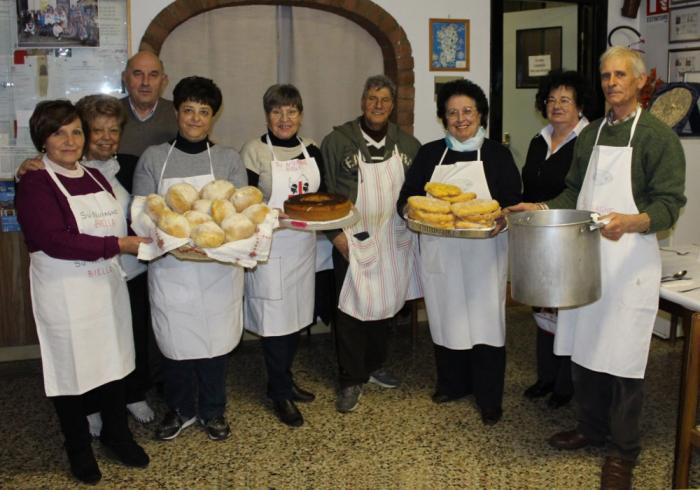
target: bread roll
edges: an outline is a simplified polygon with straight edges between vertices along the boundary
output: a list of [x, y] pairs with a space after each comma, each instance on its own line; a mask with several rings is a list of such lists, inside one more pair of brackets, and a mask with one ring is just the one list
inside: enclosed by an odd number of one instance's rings
[[167, 205], [164, 198], [157, 194], [149, 194], [146, 199], [146, 212], [151, 219], [156, 223], [157, 223], [163, 213], [170, 210]]
[[192, 204], [192, 210], [198, 211], [207, 214], [211, 215], [211, 209], [212, 201], [207, 199], [199, 199]]
[[434, 197], [439, 198], [447, 197], [452, 196], [457, 196], [461, 193], [461, 189], [457, 186], [450, 184], [435, 182], [429, 182], [424, 185], [424, 190]]
[[191, 210], [184, 213], [184, 217], [187, 219], [190, 224], [190, 227], [193, 228], [196, 226], [206, 222], [212, 221], [212, 217], [209, 215], [195, 210]]
[[228, 199], [233, 195], [235, 188], [233, 184], [225, 180], [215, 180], [210, 182], [203, 187], [200, 193], [200, 198], [212, 201], [218, 199]]
[[221, 226], [225, 234], [226, 243], [227, 242], [235, 241], [251, 237], [255, 233], [256, 225], [248, 218], [242, 214], [234, 214], [225, 219], [221, 224]]
[[263, 194], [258, 188], [251, 186], [245, 186], [236, 190], [231, 197], [231, 201], [234, 205], [237, 211], [240, 212], [252, 205], [261, 203], [263, 199]]
[[216, 223], [218, 224], [222, 223], [224, 219], [231, 215], [236, 214], [236, 210], [234, 206], [230, 201], [221, 199], [216, 200], [212, 201], [211, 211], [211, 215]]
[[216, 248], [223, 244], [225, 239], [225, 233], [217, 224], [212, 221], [209, 221], [198, 225], [192, 230], [191, 237], [195, 245], [202, 248]]
[[410, 196], [407, 202], [409, 209], [419, 210], [432, 213], [443, 213], [445, 214], [450, 213], [450, 205], [448, 202], [425, 196]]
[[262, 223], [265, 219], [267, 215], [270, 210], [265, 204], [255, 204], [250, 206], [243, 210], [242, 214], [248, 217], [251, 221], [257, 225]]
[[451, 203], [462, 202], [470, 201], [471, 200], [476, 199], [477, 196], [476, 193], [471, 192], [467, 192], [461, 194], [457, 196], [453, 196], [443, 197], [441, 199]]
[[190, 226], [188, 221], [184, 216], [171, 211], [166, 211], [161, 216], [157, 224], [158, 228], [168, 234], [178, 238], [188, 238], [190, 235]]
[[198, 191], [191, 185], [187, 183], [179, 183], [170, 187], [166, 193], [165, 200], [170, 208], [177, 213], [182, 214], [191, 209], [193, 204], [199, 197]]
[[463, 217], [476, 214], [492, 213], [500, 208], [499, 202], [495, 200], [475, 199], [470, 201], [454, 203], [450, 206], [453, 214], [460, 218]]

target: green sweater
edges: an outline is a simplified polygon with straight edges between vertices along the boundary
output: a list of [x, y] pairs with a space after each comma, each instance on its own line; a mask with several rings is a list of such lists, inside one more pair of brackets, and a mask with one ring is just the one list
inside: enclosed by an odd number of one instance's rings
[[[654, 233], [671, 228], [678, 218], [680, 209], [687, 202], [684, 194], [685, 184], [685, 156], [678, 137], [671, 129], [645, 110], [639, 119], [632, 142], [633, 147], [631, 173], [632, 190], [635, 203], [640, 212], [648, 214], [651, 222], [648, 233]], [[582, 131], [576, 142], [572, 164], [566, 179], [566, 188], [560, 195], [545, 203], [551, 208], [575, 208], [578, 196], [583, 182], [598, 130], [604, 119], [600, 119], [593, 122]], [[618, 125], [614, 126], [606, 125], [602, 130], [597, 144], [609, 146], [626, 146], [629, 139], [633, 119]]]

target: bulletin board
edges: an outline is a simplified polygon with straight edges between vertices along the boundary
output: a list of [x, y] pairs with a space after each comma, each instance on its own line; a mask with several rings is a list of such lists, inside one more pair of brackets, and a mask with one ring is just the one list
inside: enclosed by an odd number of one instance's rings
[[74, 102], [86, 95], [100, 93], [121, 97], [123, 92], [121, 76], [128, 57], [128, 0], [0, 0], [0, 179], [11, 179], [17, 166], [28, 156], [37, 155], [29, 135], [28, 122], [35, 105], [42, 100], [64, 98]]

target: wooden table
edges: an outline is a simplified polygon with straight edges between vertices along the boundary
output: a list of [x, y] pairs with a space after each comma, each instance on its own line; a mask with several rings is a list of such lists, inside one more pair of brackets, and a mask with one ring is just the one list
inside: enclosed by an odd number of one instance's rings
[[[682, 253], [689, 252], [685, 255], [679, 255], [674, 252], [662, 250], [662, 275], [669, 275], [681, 270], [687, 270], [687, 276], [693, 279], [667, 283], [661, 287], [659, 308], [681, 319], [684, 333], [684, 343], [679, 396], [674, 461], [673, 488], [688, 488], [689, 471], [693, 442], [697, 442], [696, 446], [700, 447], [700, 434], [695, 428], [697, 424], [696, 417], [698, 398], [698, 385], [700, 381], [700, 313], [700, 289], [683, 293], [679, 291], [700, 285], [700, 247], [692, 245], [690, 246], [676, 246], [672, 249]], [[672, 321], [671, 329], [675, 330], [675, 325]]]

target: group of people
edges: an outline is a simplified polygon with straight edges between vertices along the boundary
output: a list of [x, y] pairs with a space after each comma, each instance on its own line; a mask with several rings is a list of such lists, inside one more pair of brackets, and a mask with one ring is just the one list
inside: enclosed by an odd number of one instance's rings
[[[333, 129], [320, 145], [300, 135], [304, 102], [294, 85], [272, 85], [262, 97], [267, 129], [238, 152], [208, 138], [223, 96], [213, 81], [199, 76], [185, 77], [174, 87], [172, 103], [160, 96], [167, 81], [161, 60], [146, 51], [131, 57], [123, 74], [128, 97], [88, 96], [77, 103], [49, 101], [38, 104], [29, 126], [41, 160], [26, 162], [18, 172], [17, 211], [31, 256], [31, 283], [34, 312], [41, 345], [46, 392], [56, 406], [73, 475], [85, 482], [96, 482], [101, 476], [91, 448], [88, 414], [101, 413], [101, 440], [125, 465], [146, 466], [149, 458], [132, 438], [125, 420], [127, 411], [143, 422], [154, 417], [144, 398], [154, 370], [162, 383], [168, 411], [156, 429], [156, 438], [169, 441], [198, 420], [212, 440], [224, 440], [231, 432], [225, 416], [226, 358], [239, 342], [244, 327], [260, 336], [267, 372], [267, 395], [280, 422], [296, 428], [305, 422], [296, 402], [313, 402], [314, 395], [298, 385], [291, 373], [300, 331], [314, 322], [314, 280], [318, 239], [314, 233], [289, 229], [275, 230], [269, 260], [244, 273], [242, 267], [214, 262], [187, 262], [167, 255], [145, 266], [131, 257], [147, 239], [128, 235], [125, 209], [131, 195], [164, 194], [171, 185], [185, 181], [198, 188], [217, 178], [260, 188], [268, 205], [277, 209], [291, 195], [324, 190], [349, 197], [361, 218], [348, 228], [324, 232], [331, 244], [338, 305], [332, 324], [338, 363], [337, 412], [354, 412], [367, 382], [394, 389], [401, 381], [384, 367], [392, 320], [408, 300], [424, 297], [435, 353], [437, 378], [433, 401], [440, 405], [473, 394], [485, 425], [501, 420], [505, 372], [505, 312], [508, 245], [504, 219], [499, 219], [489, 239], [472, 240], [411, 233], [403, 218], [408, 197], [423, 194], [426, 182], [449, 183], [499, 203], [510, 212], [562, 207], [594, 210], [610, 221], [602, 230], [603, 296], [591, 305], [558, 312], [539, 308], [534, 311], [537, 327], [537, 381], [524, 394], [532, 398], [551, 394], [549, 406], [558, 407], [574, 398], [580, 413], [578, 428], [550, 437], [550, 445], [564, 450], [609, 443], [601, 481], [602, 488], [629, 487], [640, 446], [639, 425], [643, 380], [659, 286], [660, 264], [654, 233], [672, 227], [684, 202], [684, 156], [676, 134], [638, 106], [638, 96], [647, 76], [638, 52], [613, 47], [600, 58], [602, 88], [611, 111], [590, 125], [583, 114], [591, 98], [583, 80], [575, 72], [553, 72], [542, 82], [535, 105], [549, 123], [533, 140], [521, 176], [508, 148], [486, 137], [489, 106], [482, 88], [466, 79], [445, 83], [437, 97], [437, 115], [445, 128], [445, 137], [422, 145], [390, 120], [396, 100], [395, 83], [381, 74], [367, 79], [361, 98], [361, 116]], [[148, 341], [151, 327], [157, 348]]]
[[30, 40], [34, 36], [42, 36], [53, 37], [58, 40], [62, 38], [69, 38], [79, 40], [83, 45], [93, 46], [98, 44], [98, 30], [96, 21], [97, 11], [97, 5], [88, 5], [80, 1], [67, 7], [59, 6], [55, 8], [48, 4], [44, 9], [30, 10], [23, 10], [18, 12], [20, 36], [24, 40]]

